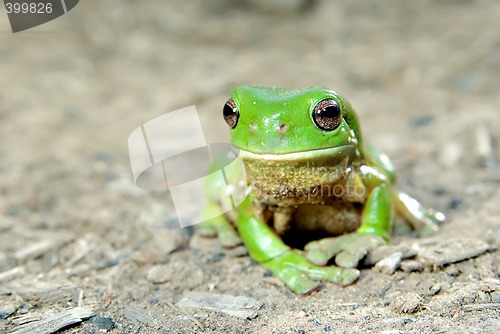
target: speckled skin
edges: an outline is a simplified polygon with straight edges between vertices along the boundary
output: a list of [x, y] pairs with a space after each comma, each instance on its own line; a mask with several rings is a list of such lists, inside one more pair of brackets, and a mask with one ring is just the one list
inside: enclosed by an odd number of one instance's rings
[[[267, 267], [292, 290], [298, 293], [307, 293], [317, 286], [316, 280], [325, 280], [348, 285], [358, 278], [359, 272], [356, 267], [360, 259], [374, 248], [389, 241], [394, 208], [417, 229], [424, 232], [433, 231], [444, 216], [440, 213], [422, 207], [416, 200], [393, 188], [396, 177], [388, 157], [363, 142], [357, 115], [347, 100], [331, 90], [322, 88], [291, 89], [242, 86], [235, 88], [231, 96], [229, 113], [234, 117], [231, 130], [232, 143], [239, 151], [239, 157], [243, 160], [245, 173], [237, 168], [228, 173], [228, 179], [233, 183], [244, 183], [245, 187], [227, 189], [220, 184], [206, 184], [211, 203], [206, 208], [208, 214], [219, 210], [218, 199], [232, 191], [248, 194], [237, 210], [210, 220], [202, 225], [201, 232], [206, 235], [217, 234], [225, 246], [231, 247], [243, 242], [253, 259]], [[303, 252], [289, 247], [280, 238], [292, 229], [303, 231], [322, 231], [337, 237], [308, 242]], [[315, 114], [319, 104], [326, 100], [333, 102], [340, 110], [335, 128], [326, 130], [319, 126]], [[331, 257], [335, 257], [336, 266], [326, 266]]]

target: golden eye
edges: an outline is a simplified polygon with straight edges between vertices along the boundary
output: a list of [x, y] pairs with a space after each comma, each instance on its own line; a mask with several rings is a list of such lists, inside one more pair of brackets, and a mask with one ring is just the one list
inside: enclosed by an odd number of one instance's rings
[[239, 111], [233, 99], [231, 97], [226, 103], [223, 108], [223, 116], [226, 122], [231, 128], [235, 128], [238, 122], [239, 118]]
[[327, 131], [331, 131], [337, 128], [340, 124], [342, 119], [342, 115], [340, 107], [337, 102], [332, 99], [324, 99], [317, 104], [314, 109], [312, 115], [313, 120], [317, 127], [323, 130]]

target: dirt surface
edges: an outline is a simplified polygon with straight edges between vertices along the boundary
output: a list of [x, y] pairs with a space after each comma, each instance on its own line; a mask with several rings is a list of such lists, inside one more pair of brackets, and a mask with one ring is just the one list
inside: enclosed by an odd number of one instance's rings
[[[40, 328], [39, 320], [54, 323], [61, 314], [74, 320], [64, 333], [191, 333], [198, 332], [263, 333], [356, 332], [391, 333], [500, 333], [500, 253], [495, 250], [500, 244], [499, 144], [500, 140], [500, 7], [497, 1], [352, 1], [344, 4], [323, 0], [301, 7], [281, 5], [273, 9], [259, 1], [108, 1], [82, 1], [68, 14], [33, 30], [11, 34], [5, 14], [0, 14], [0, 332]], [[219, 247], [216, 240], [202, 240], [189, 229], [179, 229], [168, 193], [140, 190], [133, 182], [127, 150], [127, 136], [141, 124], [167, 112], [195, 104], [199, 110], [208, 142], [227, 141], [227, 127], [220, 114], [233, 86], [242, 84], [294, 87], [321, 86], [333, 88], [347, 96], [358, 111], [366, 140], [388, 154], [398, 169], [398, 185], [428, 205], [447, 213], [448, 220], [436, 235], [422, 239], [412, 233], [395, 235], [393, 245], [419, 247], [420, 251], [393, 273], [366, 265], [358, 282], [346, 288], [327, 283], [310, 296], [296, 296], [249, 257], [235, 257]], [[252, 298], [251, 319], [197, 307], [191, 309], [183, 298], [195, 298], [199, 292]]]

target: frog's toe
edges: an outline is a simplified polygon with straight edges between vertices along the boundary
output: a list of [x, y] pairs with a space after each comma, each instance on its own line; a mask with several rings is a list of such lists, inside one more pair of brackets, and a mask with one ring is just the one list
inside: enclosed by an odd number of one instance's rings
[[330, 259], [343, 250], [347, 247], [356, 236], [352, 234], [348, 234], [338, 237], [326, 238], [308, 243], [305, 247], [306, 258], [312, 263], [319, 266], [323, 266], [327, 264]]
[[373, 250], [378, 247], [385, 244], [384, 238], [374, 235], [365, 235], [357, 234], [356, 238], [340, 252], [336, 255], [335, 262], [338, 266], [345, 268], [353, 268], [357, 267], [360, 260]]
[[417, 232], [420, 237], [424, 237], [429, 236], [434, 234], [439, 230], [439, 226], [435, 223], [431, 221], [427, 221], [425, 225], [420, 226], [417, 228], [416, 229]]
[[434, 223], [439, 224], [443, 223], [446, 221], [446, 217], [442, 212], [432, 209], [428, 209], [427, 212], [427, 214]]
[[437, 211], [433, 209], [425, 209], [425, 217], [421, 218], [421, 223], [415, 228], [419, 235], [423, 237], [431, 235], [435, 233], [439, 230], [439, 224], [442, 224], [446, 220], [445, 215], [441, 212]]
[[312, 264], [305, 258], [303, 254], [297, 251], [290, 251], [264, 264], [270, 270], [288, 286], [294, 293], [305, 294], [311, 292], [319, 287], [318, 281], [327, 281], [345, 286], [352, 283], [358, 278], [360, 273], [357, 269], [351, 269], [341, 268], [334, 266], [319, 266]]
[[303, 256], [295, 251], [289, 251], [263, 264], [267, 268], [271, 270], [275, 276], [285, 283], [288, 288], [298, 294], [305, 294], [317, 289], [319, 285], [306, 271], [307, 262], [303, 257]]
[[327, 281], [344, 286], [352, 283], [358, 278], [360, 274], [359, 270], [351, 268], [340, 268], [335, 266], [331, 266], [321, 267], [313, 266], [315, 267], [308, 268], [306, 272], [309, 277], [314, 280], [323, 281]]
[[348, 269], [343, 269], [342, 273], [341, 273], [339, 282], [337, 282], [343, 286], [349, 285], [353, 283], [358, 279], [360, 275], [360, 271], [358, 269], [350, 268], [346, 268]]
[[335, 263], [339, 266], [345, 268], [356, 268], [359, 262], [358, 256], [349, 252], [345, 251], [343, 251], [337, 255], [335, 259]]
[[320, 285], [319, 283], [308, 277], [301, 272], [300, 271], [296, 271], [295, 275], [291, 276], [288, 280], [283, 280], [289, 289], [293, 291], [298, 294], [307, 294], [312, 292], [318, 289]]
[[396, 210], [407, 222], [413, 229], [417, 231], [420, 236], [427, 236], [436, 232], [439, 228], [439, 224], [443, 223], [446, 219], [445, 215], [441, 212], [423, 206], [416, 200], [407, 194], [402, 192], [396, 192], [395, 200], [395, 206]]
[[305, 250], [307, 259], [312, 263], [319, 266], [323, 266], [327, 264], [327, 263], [334, 254], [332, 254], [326, 250], [322, 248], [320, 243], [318, 242], [312, 242], [307, 245], [306, 244]]

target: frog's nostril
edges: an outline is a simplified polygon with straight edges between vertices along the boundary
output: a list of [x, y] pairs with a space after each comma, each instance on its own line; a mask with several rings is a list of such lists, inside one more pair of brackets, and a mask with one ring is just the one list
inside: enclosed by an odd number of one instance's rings
[[287, 133], [288, 129], [288, 125], [285, 123], [281, 123], [283, 124], [280, 124], [278, 128], [278, 132], [279, 132], [281, 136], [283, 136]]

